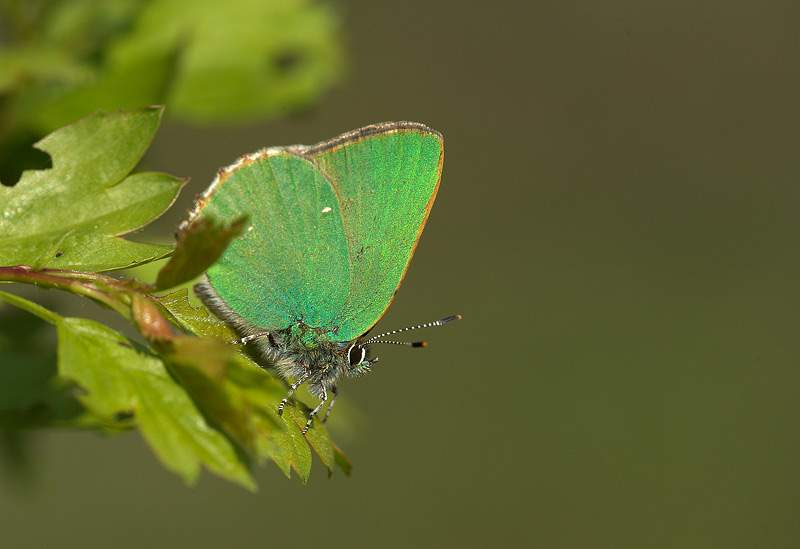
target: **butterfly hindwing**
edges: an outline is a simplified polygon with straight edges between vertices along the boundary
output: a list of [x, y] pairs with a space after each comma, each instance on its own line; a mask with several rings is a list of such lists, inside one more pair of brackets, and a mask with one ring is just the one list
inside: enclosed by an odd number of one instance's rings
[[347, 304], [338, 320], [343, 330], [339, 333], [346, 338], [358, 337], [372, 327], [387, 309], [402, 280], [429, 213], [438, 189], [443, 159], [442, 139], [440, 134], [420, 124], [400, 123], [371, 126], [350, 133], [358, 137], [331, 146], [319, 145], [307, 152], [333, 182], [342, 208], [353, 277]]

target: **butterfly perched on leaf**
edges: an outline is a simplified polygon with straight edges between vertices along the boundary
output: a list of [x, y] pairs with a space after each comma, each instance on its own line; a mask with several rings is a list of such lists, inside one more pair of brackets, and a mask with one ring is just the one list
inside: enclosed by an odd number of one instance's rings
[[[457, 316], [368, 338], [367, 334], [387, 310], [403, 278], [437, 194], [443, 163], [443, 136], [420, 123], [398, 122], [370, 125], [317, 144], [267, 148], [243, 157], [218, 173], [210, 187], [199, 198], [188, 222], [207, 216], [229, 222], [247, 215], [248, 223], [242, 235], [232, 242], [194, 290], [207, 307], [241, 336], [239, 342], [255, 346], [263, 361], [291, 383], [289, 395], [303, 383], [321, 402], [310, 414], [304, 434], [326, 401], [332, 396], [326, 419], [338, 395], [337, 382], [342, 376], [358, 376], [370, 371], [377, 358], [371, 358], [369, 347], [372, 343], [421, 344], [381, 340], [384, 336], [416, 328], [446, 324], [461, 317]], [[281, 414], [289, 396], [279, 404]]]

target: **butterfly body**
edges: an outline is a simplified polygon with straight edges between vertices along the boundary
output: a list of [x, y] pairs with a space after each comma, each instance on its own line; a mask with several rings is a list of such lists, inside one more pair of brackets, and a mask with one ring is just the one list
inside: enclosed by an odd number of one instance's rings
[[258, 355], [284, 379], [303, 379], [310, 393], [320, 399], [324, 399], [328, 391], [335, 391], [336, 382], [343, 376], [354, 377], [370, 372], [371, 361], [367, 360], [367, 347], [357, 339], [352, 341], [338, 341], [335, 333], [327, 328], [309, 326], [299, 319], [287, 328], [267, 330], [249, 323], [233, 311], [218, 297], [207, 282], [196, 285], [195, 292], [214, 314], [233, 328], [241, 338], [249, 338]]

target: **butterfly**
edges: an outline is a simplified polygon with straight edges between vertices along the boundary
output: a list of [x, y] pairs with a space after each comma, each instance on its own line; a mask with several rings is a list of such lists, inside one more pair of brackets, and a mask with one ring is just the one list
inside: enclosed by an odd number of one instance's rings
[[249, 221], [242, 235], [232, 242], [194, 291], [212, 313], [229, 325], [241, 338], [233, 343], [251, 343], [264, 364], [292, 384], [277, 410], [280, 416], [293, 392], [303, 383], [320, 402], [311, 413], [302, 432], [306, 432], [327, 400], [332, 397], [323, 421], [327, 419], [338, 395], [337, 381], [346, 376], [361, 376], [369, 371], [378, 358], [372, 358], [369, 345], [381, 343], [421, 346], [426, 344], [380, 340], [380, 338], [412, 329], [446, 324], [461, 317], [456, 315], [441, 320], [369, 337], [368, 333], [385, 313], [402, 281], [437, 194], [443, 165], [443, 141], [441, 133], [415, 122], [392, 122], [366, 126], [311, 146], [297, 145], [262, 149], [219, 171], [211, 186], [199, 197], [188, 221], [210, 216], [227, 223], [246, 215]]

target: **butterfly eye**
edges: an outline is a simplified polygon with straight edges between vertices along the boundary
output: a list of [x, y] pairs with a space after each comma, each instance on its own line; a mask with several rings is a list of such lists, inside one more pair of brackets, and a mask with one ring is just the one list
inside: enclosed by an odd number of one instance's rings
[[366, 354], [366, 350], [360, 345], [352, 344], [348, 350], [348, 359], [351, 366], [355, 366], [360, 364], [364, 361]]

